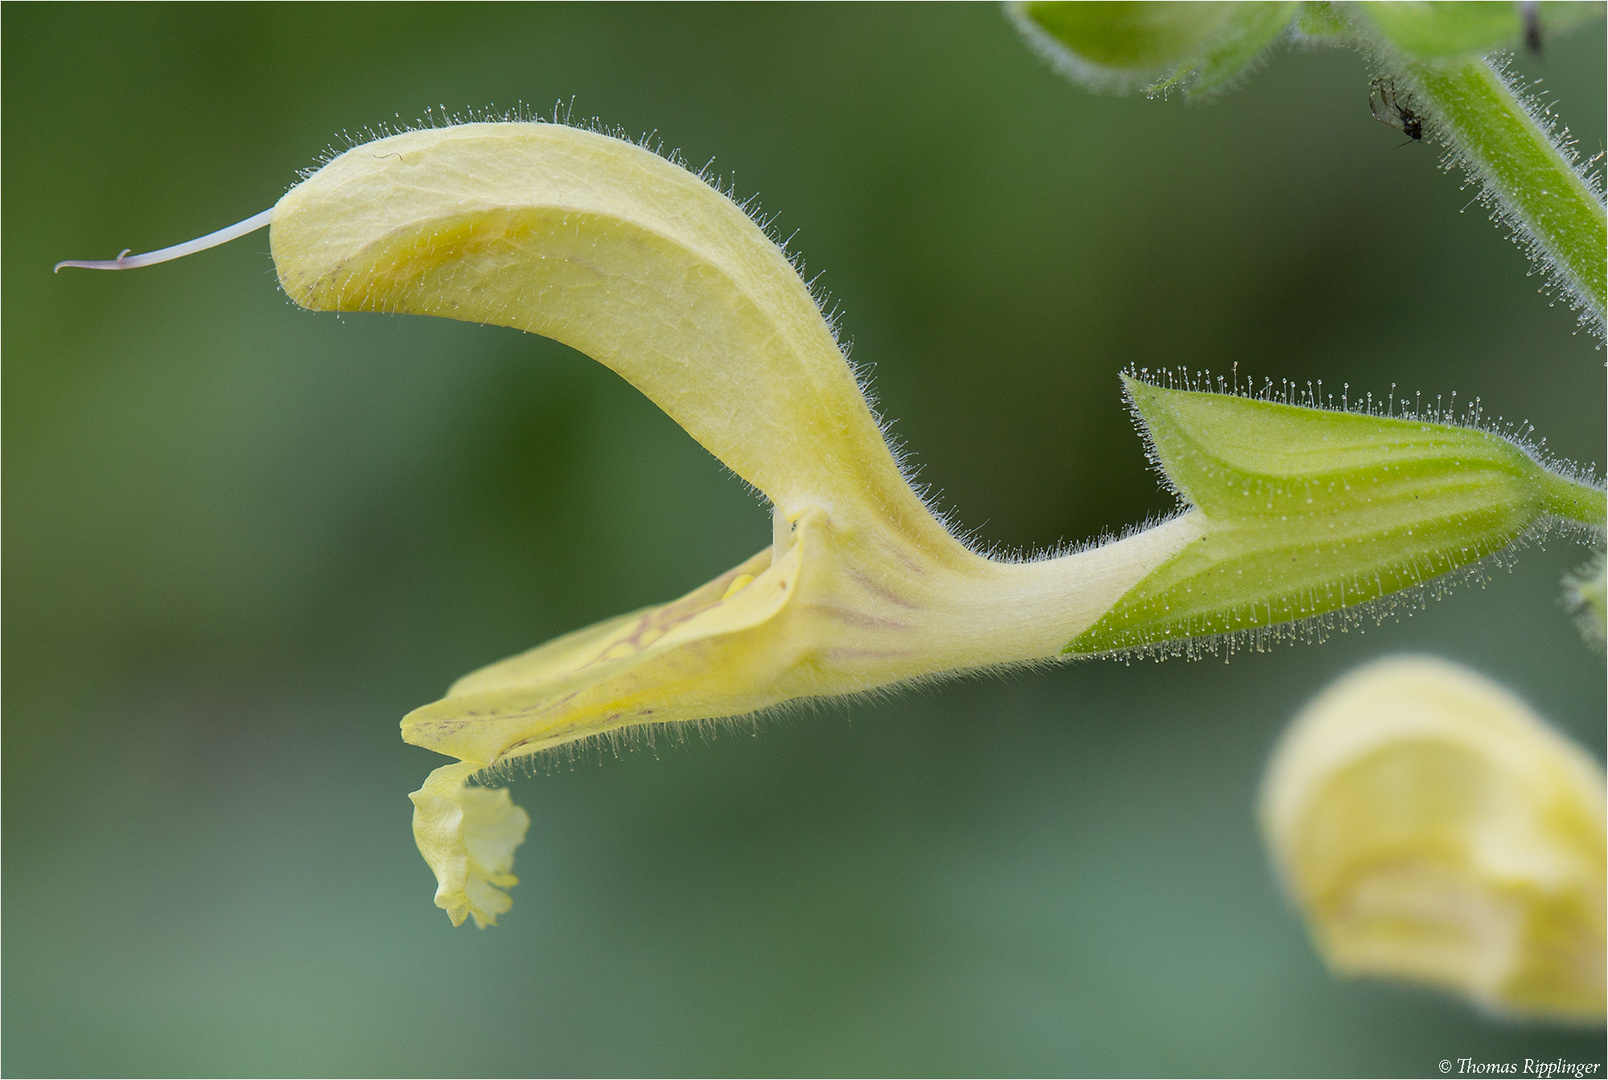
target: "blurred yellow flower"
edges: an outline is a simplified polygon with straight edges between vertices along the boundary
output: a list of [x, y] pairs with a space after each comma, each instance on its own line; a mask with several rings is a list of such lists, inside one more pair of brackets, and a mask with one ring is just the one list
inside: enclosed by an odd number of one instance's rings
[[1495, 1013], [1575, 1020], [1602, 1020], [1605, 1008], [1605, 886], [1608, 863], [1603, 769], [1509, 692], [1464, 667], [1432, 658], [1402, 657], [1374, 662], [1338, 680], [1305, 708], [1284, 736], [1271, 761], [1260, 803], [1263, 830], [1287, 889], [1303, 913], [1322, 956], [1337, 973], [1397, 978], [1451, 989]]

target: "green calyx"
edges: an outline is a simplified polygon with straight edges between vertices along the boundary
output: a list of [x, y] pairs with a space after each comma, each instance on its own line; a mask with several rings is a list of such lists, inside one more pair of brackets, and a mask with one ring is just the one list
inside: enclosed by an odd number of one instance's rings
[[1224, 394], [1171, 389], [1124, 377], [1128, 394], [1166, 478], [1202, 516], [1205, 534], [1144, 579], [1063, 651], [1081, 655], [1152, 646], [1175, 639], [1235, 633], [1349, 609], [1416, 586], [1494, 554], [1548, 521], [1565, 521], [1601, 531], [1606, 511], [1603, 490], [1552, 471], [1511, 441], [1484, 430], [1411, 418], [1322, 409]]

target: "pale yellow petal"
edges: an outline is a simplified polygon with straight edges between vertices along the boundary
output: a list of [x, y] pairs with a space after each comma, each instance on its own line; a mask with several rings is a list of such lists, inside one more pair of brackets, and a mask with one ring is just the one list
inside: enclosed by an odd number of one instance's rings
[[[412, 711], [401, 723], [406, 741], [484, 765], [629, 725], [736, 715], [770, 703], [752, 696], [764, 677], [739, 662], [739, 653], [761, 653], [763, 636], [752, 633], [783, 610], [797, 590], [802, 550], [799, 546], [773, 566], [767, 550], [673, 603], [606, 621], [465, 676], [441, 700]], [[732, 579], [757, 572], [753, 585], [726, 596]]]
[[412, 312], [515, 327], [563, 341], [614, 370], [651, 399], [730, 468], [786, 510], [822, 499], [839, 501], [843, 513], [871, 499], [908, 529], [931, 534], [935, 523], [901, 476], [858, 385], [806, 286], [782, 252], [740, 208], [689, 171], [629, 142], [555, 123], [474, 123], [410, 132], [356, 147], [332, 161], [284, 196], [274, 210], [270, 238], [281, 285], [295, 302], [317, 310]]

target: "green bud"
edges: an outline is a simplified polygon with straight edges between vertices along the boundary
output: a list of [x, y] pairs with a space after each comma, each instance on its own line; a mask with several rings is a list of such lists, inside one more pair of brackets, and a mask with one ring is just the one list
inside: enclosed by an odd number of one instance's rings
[[1602, 489], [1548, 468], [1508, 438], [1476, 428], [1406, 417], [1313, 408], [1280, 401], [1166, 388], [1124, 376], [1127, 394], [1149, 440], [1153, 459], [1178, 494], [1200, 512], [1204, 534], [1140, 582], [1064, 650], [1078, 655], [1152, 646], [1174, 639], [1234, 633], [1344, 611], [1425, 583], [1496, 553], [1527, 534], [1560, 520], [1601, 531], [1606, 508]]
[[1533, 36], [1536, 43], [1603, 15], [1603, 3], [1549, 2], [1535, 4], [1527, 18], [1524, 4], [1462, 0], [1458, 2], [1420, 3], [1368, 2], [1361, 5], [1372, 22], [1395, 49], [1409, 56], [1428, 59], [1487, 54], [1493, 51], [1515, 47]]
[[1031, 0], [1006, 7], [1024, 34], [1063, 74], [1091, 89], [1123, 91], [1144, 88], [1156, 93], [1178, 87], [1193, 95], [1219, 87], [1246, 68], [1295, 18], [1301, 6], [1296, 3], [1204, 3], [1175, 4], [1050, 0]]

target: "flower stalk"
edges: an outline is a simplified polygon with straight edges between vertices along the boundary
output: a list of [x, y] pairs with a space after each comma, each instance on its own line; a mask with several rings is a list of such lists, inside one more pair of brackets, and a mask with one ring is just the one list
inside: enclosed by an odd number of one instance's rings
[[1533, 258], [1552, 272], [1576, 305], [1600, 328], [1608, 315], [1608, 216], [1602, 197], [1514, 90], [1511, 80], [1486, 59], [1471, 57], [1450, 59], [1403, 59], [1400, 71], [1412, 88], [1415, 105], [1426, 113], [1489, 194], [1498, 215], [1527, 239]]

